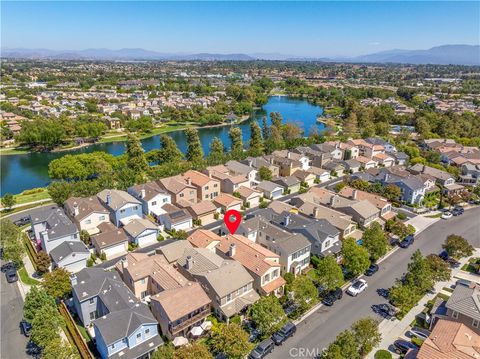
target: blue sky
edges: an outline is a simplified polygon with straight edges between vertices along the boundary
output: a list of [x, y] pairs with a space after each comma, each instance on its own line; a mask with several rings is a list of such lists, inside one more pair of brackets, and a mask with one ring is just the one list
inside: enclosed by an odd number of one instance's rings
[[190, 53], [205, 52], [228, 53], [279, 53], [298, 56], [326, 56], [357, 55], [398, 48], [403, 49], [424, 49], [443, 44], [479, 44], [480, 12], [480, 2], [357, 2], [129, 2], [124, 1], [90, 2], [70, 2], [66, 1], [48, 2], [1, 2], [1, 33], [2, 47], [45, 48], [60, 50], [75, 50], [100, 47], [113, 49], [138, 47], [168, 53]]

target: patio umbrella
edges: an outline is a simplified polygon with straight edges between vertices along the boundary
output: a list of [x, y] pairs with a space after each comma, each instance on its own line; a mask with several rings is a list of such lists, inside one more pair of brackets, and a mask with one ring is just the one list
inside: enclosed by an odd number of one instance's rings
[[204, 331], [201, 326], [196, 326], [194, 327], [190, 330], [190, 334], [193, 336], [200, 336], [203, 332]]
[[211, 329], [212, 327], [212, 322], [210, 321], [206, 321], [201, 324], [201, 328], [206, 331], [207, 330]]
[[175, 347], [179, 347], [188, 344], [188, 339], [182, 336], [180, 336], [175, 338], [174, 337], [173, 344]]

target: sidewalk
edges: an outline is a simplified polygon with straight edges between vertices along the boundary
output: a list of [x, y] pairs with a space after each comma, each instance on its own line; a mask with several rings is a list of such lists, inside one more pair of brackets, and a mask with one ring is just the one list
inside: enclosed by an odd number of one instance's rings
[[[469, 258], [465, 258], [460, 261], [461, 264], [458, 268], [452, 269], [452, 275], [450, 281], [438, 282], [435, 286], [434, 293], [425, 295], [419, 302], [419, 303], [408, 312], [403, 319], [399, 321], [395, 319], [393, 321], [385, 319], [379, 325], [379, 330], [382, 335], [382, 340], [378, 347], [374, 348], [366, 358], [369, 359], [373, 359], [376, 351], [380, 349], [388, 350], [395, 340], [401, 337], [408, 340], [411, 340], [405, 335], [416, 316], [425, 309], [425, 304], [439, 293], [441, 293], [444, 287], [448, 287], [455, 283], [456, 279], [467, 277], [466, 279], [478, 281], [480, 277], [476, 276], [474, 277], [468, 273], [461, 271], [461, 267], [468, 262]], [[472, 257], [476, 257], [480, 255], [480, 250], [477, 249]], [[396, 354], [392, 353], [396, 357], [400, 357]]]

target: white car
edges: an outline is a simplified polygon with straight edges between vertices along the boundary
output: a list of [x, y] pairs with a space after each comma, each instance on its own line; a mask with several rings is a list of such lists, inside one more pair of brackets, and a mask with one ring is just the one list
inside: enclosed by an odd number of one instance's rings
[[363, 279], [360, 279], [356, 281], [347, 289], [347, 293], [353, 296], [357, 296], [357, 295], [365, 290], [368, 286], [367, 282]]
[[444, 212], [441, 217], [441, 218], [447, 220], [445, 219], [449, 219], [453, 217], [453, 214], [452, 213], [447, 211], [448, 212]]

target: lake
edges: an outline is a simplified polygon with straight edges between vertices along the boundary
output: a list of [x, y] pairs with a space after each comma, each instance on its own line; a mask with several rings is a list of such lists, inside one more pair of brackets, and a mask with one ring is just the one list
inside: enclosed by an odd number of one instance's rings
[[[46, 186], [50, 181], [48, 174], [48, 164], [53, 160], [67, 154], [88, 153], [96, 151], [104, 151], [116, 155], [121, 155], [125, 150], [125, 142], [112, 142], [95, 144], [80, 149], [51, 153], [34, 153], [15, 155], [7, 155], [1, 156], [1, 194], [10, 193], [15, 194], [27, 189]], [[250, 136], [250, 121], [259, 121], [260, 125], [263, 116], [267, 116], [269, 125], [270, 121], [269, 114], [272, 112], [280, 112], [284, 123], [291, 122], [298, 124], [307, 135], [312, 126], [317, 126], [320, 131], [324, 126], [316, 122], [316, 117], [322, 113], [322, 108], [314, 105], [305, 100], [292, 98], [284, 96], [272, 96], [262, 109], [255, 111], [253, 117], [238, 125], [242, 130], [244, 143], [248, 143]], [[231, 125], [227, 126], [199, 129], [199, 135], [205, 154], [209, 153], [209, 145], [214, 137], [219, 137], [227, 150], [230, 145], [228, 134]], [[182, 152], [186, 152], [186, 138], [183, 130], [179, 130], [168, 133], [176, 142]], [[143, 148], [147, 151], [160, 148], [160, 137], [156, 135], [142, 140]]]

